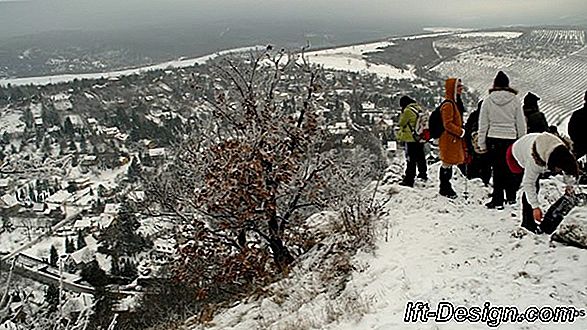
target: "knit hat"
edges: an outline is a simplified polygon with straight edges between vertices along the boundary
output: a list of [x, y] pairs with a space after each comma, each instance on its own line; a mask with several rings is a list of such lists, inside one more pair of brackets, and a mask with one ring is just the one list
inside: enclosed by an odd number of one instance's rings
[[406, 106], [407, 106], [412, 103], [413, 103], [417, 102], [408, 96], [402, 96], [400, 99], [400, 105], [403, 110]]
[[587, 91], [585, 92], [584, 101], [586, 101], [587, 103]]
[[493, 86], [494, 88], [503, 87], [501, 88], [509, 87], [509, 79], [507, 75], [502, 71], [499, 71], [496, 76], [494, 80]]
[[565, 174], [577, 177], [579, 172], [577, 163], [575, 158], [568, 148], [564, 145], [559, 145], [551, 152], [548, 158], [548, 165], [547, 165], [550, 170], [554, 170], [556, 168], [562, 170]]
[[540, 97], [530, 92], [528, 92], [526, 96], [524, 98], [524, 105], [531, 106], [537, 106], [537, 101], [540, 100]]

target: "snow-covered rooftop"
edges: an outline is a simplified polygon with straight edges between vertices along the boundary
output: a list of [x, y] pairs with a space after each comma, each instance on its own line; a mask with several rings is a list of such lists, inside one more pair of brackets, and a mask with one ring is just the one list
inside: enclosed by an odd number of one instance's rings
[[119, 213], [121, 205], [120, 203], [108, 203], [105, 205], [104, 212], [105, 214], [109, 214], [116, 215]]
[[114, 220], [114, 215], [104, 213], [100, 215], [100, 217], [98, 227], [102, 229], [106, 229], [107, 228], [111, 225]]
[[150, 157], [164, 157], [165, 155], [165, 148], [151, 148], [153, 149], [149, 149], [148, 152]]
[[65, 190], [59, 190], [54, 194], [49, 197], [46, 201], [49, 203], [63, 204], [71, 195], [70, 193]]
[[16, 206], [19, 204], [16, 198], [11, 194], [6, 194], [0, 197], [0, 207], [5, 208], [11, 208]]
[[175, 252], [176, 251], [175, 247], [176, 243], [174, 239], [169, 239], [158, 238], [153, 241], [154, 246], [154, 249], [158, 252], [162, 253], [171, 254]]
[[74, 252], [70, 255], [73, 261], [77, 264], [85, 264], [90, 262], [95, 259], [94, 258], [95, 254], [95, 250], [92, 248], [87, 246], [83, 248]]
[[77, 220], [74, 224], [73, 226], [74, 230], [81, 230], [92, 227], [92, 220], [88, 218], [82, 218], [84, 219]]
[[43, 212], [45, 209], [45, 204], [43, 203], [34, 203], [33, 206], [33, 211], [36, 212]]
[[139, 202], [144, 200], [145, 198], [145, 192], [143, 191], [133, 191], [128, 194], [128, 198], [134, 201], [135, 201]]

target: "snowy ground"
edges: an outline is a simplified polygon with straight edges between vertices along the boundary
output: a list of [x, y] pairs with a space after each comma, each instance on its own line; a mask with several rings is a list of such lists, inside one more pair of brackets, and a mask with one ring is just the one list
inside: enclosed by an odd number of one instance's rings
[[[487, 324], [418, 324], [408, 325], [403, 323], [405, 303], [410, 300], [429, 301], [432, 307], [442, 300], [450, 301], [456, 305], [481, 306], [488, 300], [493, 305], [514, 305], [522, 309], [532, 305], [544, 306], [573, 305], [579, 308], [587, 308], [587, 251], [550, 242], [548, 236], [537, 236], [529, 234], [519, 228], [519, 205], [500, 211], [486, 210], [482, 204], [488, 191], [478, 181], [468, 184], [473, 196], [467, 201], [461, 198], [453, 203], [437, 195], [436, 186], [416, 189], [405, 188], [390, 205], [388, 241], [380, 240], [376, 255], [362, 258], [369, 266], [365, 272], [355, 274], [349, 285], [373, 302], [373, 313], [367, 315], [357, 323], [349, 321], [329, 328], [334, 329], [453, 329], [488, 329]], [[587, 329], [587, 317], [572, 324], [504, 324], [499, 329]], [[542, 195], [559, 195], [562, 185], [555, 179]], [[576, 209], [569, 217], [585, 216], [587, 209]], [[462, 178], [457, 189], [463, 191]]]
[[403, 70], [387, 64], [375, 64], [368, 61], [362, 57], [367, 54], [380, 51], [384, 48], [395, 45], [393, 42], [380, 42], [342, 47], [310, 52], [306, 54], [309, 61], [313, 64], [321, 65], [328, 69], [339, 70], [353, 72], [371, 73], [376, 74], [382, 77], [388, 77], [392, 79], [414, 79], [415, 77], [413, 70]]
[[8, 108], [3, 108], [5, 109], [0, 109], [0, 134], [9, 133], [23, 133], [25, 128], [25, 123], [20, 120], [22, 116], [22, 112]]
[[[361, 253], [355, 257], [352, 278], [343, 291], [335, 298], [320, 294], [296, 306], [292, 301], [313, 288], [312, 276], [307, 274], [297, 275], [307, 281], [291, 285], [285, 301], [275, 296], [258, 301], [242, 303], [218, 315], [214, 320], [212, 329], [444, 329], [490, 329], [486, 323], [417, 323], [407, 324], [403, 322], [406, 302], [418, 300], [429, 302], [433, 310], [439, 301], [449, 301], [456, 305], [481, 306], [488, 300], [493, 306], [500, 305], [516, 306], [522, 311], [530, 305], [545, 306], [573, 305], [579, 308], [587, 308], [587, 251], [551, 242], [548, 236], [534, 236], [519, 228], [519, 206], [509, 207], [502, 211], [487, 210], [484, 206], [489, 190], [478, 181], [468, 182], [469, 199], [460, 197], [453, 202], [437, 195], [437, 182], [435, 178], [427, 184], [419, 183], [416, 188], [400, 188], [386, 206], [388, 214], [381, 220], [376, 253]], [[587, 329], [587, 318], [582, 318], [571, 324], [539, 323], [502, 324], [498, 329]], [[564, 185], [556, 178], [543, 183], [541, 197], [545, 205], [559, 197]], [[587, 219], [587, 208], [579, 208], [570, 213], [569, 218]], [[394, 185], [382, 185], [379, 190], [381, 197], [399, 188]], [[464, 179], [456, 175], [455, 188], [461, 195], [465, 188]], [[436, 177], [438, 168], [436, 164], [429, 171], [430, 177]]]

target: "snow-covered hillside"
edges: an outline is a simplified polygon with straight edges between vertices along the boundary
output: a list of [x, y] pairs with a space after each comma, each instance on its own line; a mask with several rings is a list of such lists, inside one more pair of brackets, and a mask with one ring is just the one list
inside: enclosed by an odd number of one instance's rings
[[[281, 294], [258, 300], [251, 299], [217, 315], [212, 322], [210, 329], [410, 329], [489, 329], [487, 322], [457, 324], [453, 321], [446, 323], [404, 323], [405, 308], [408, 301], [428, 301], [433, 311], [439, 301], [448, 301], [456, 305], [482, 307], [487, 300], [492, 305], [517, 306], [521, 312], [528, 306], [563, 306], [587, 307], [587, 251], [550, 241], [549, 236], [535, 236], [519, 228], [520, 205], [512, 206], [500, 211], [486, 209], [483, 205], [490, 190], [479, 181], [469, 181], [466, 186], [463, 176], [456, 175], [455, 188], [461, 196], [452, 202], [438, 195], [436, 178], [427, 183], [417, 183], [417, 188], [405, 188], [389, 183], [378, 187], [379, 199], [393, 194], [386, 206], [386, 213], [378, 222], [377, 249], [372, 253], [362, 252], [354, 257], [352, 275], [346, 286], [334, 296], [328, 288], [317, 289], [316, 273], [318, 268], [301, 267], [288, 279], [276, 284]], [[498, 329], [587, 329], [587, 318], [581, 318], [572, 323], [504, 323]], [[542, 181], [541, 198], [545, 206], [560, 196], [564, 184], [557, 178]], [[577, 208], [566, 218], [583, 221], [587, 218], [587, 208]], [[431, 177], [435, 177], [439, 167], [435, 165], [428, 170]], [[468, 200], [462, 197], [465, 188], [470, 192]]]
[[511, 86], [520, 91], [519, 97], [523, 98], [527, 91], [531, 91], [541, 97], [540, 105], [550, 124], [558, 125], [561, 132], [566, 132], [566, 121], [572, 112], [581, 106], [584, 92], [587, 88], [587, 80], [585, 76], [587, 72], [587, 47], [585, 41], [585, 30], [554, 29], [544, 30], [539, 29], [522, 34], [509, 33], [489, 35], [485, 34], [460, 34], [455, 37], [447, 38], [440, 43], [445, 47], [460, 49], [460, 47], [471, 43], [470, 36], [477, 36], [475, 40], [486, 44], [472, 47], [456, 56], [444, 60], [432, 69], [446, 76], [457, 76], [462, 78], [467, 87], [480, 93], [481, 97], [486, 97], [498, 70], [504, 70], [510, 77]]

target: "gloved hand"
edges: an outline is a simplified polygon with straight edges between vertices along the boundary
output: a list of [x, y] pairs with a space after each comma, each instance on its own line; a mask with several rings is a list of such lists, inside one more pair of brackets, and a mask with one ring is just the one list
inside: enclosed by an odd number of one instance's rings
[[539, 224], [542, 222], [543, 214], [541, 209], [539, 208], [534, 208], [533, 211], [533, 216], [536, 223]]
[[567, 185], [565, 188], [565, 194], [574, 194], [575, 190], [574, 186], [572, 185]]

